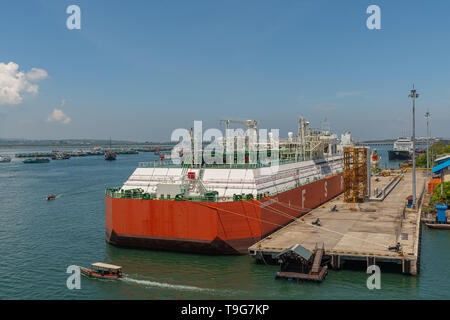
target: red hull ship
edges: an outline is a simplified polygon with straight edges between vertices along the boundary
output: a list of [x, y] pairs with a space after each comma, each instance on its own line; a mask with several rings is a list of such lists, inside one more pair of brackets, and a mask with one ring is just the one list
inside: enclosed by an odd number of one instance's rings
[[[280, 164], [276, 172], [262, 172], [262, 166], [248, 164], [240, 167], [193, 165], [182, 166], [141, 164], [122, 187], [107, 189], [105, 196], [105, 212], [106, 238], [107, 242], [118, 246], [159, 250], [213, 254], [246, 254], [250, 246], [272, 232], [343, 192], [342, 157], [337, 147], [336, 135], [326, 135], [327, 139], [307, 139], [307, 137], [325, 136], [321, 132], [314, 135], [304, 135], [304, 139], [297, 141], [288, 140], [289, 145], [303, 144], [309, 147], [302, 149], [302, 161], [290, 159], [285, 153], [280, 153]], [[309, 159], [305, 157], [311, 146], [308, 141], [318, 141], [319, 151], [315, 159], [310, 152]]]
[[[165, 200], [132, 199], [112, 198], [106, 194], [106, 238], [109, 243], [121, 246], [176, 251], [218, 254], [230, 254], [245, 253], [250, 246], [280, 227], [301, 216], [312, 208], [316, 207], [343, 192], [341, 173], [309, 184], [262, 200], [247, 200], [214, 203], [208, 202]], [[302, 192], [309, 195], [302, 204]]]

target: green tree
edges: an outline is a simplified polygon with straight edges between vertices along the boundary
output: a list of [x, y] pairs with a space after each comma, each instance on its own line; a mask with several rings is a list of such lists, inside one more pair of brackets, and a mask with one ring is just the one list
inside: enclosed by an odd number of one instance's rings
[[448, 182], [444, 182], [443, 195], [441, 200], [441, 183], [438, 184], [434, 189], [434, 193], [430, 200], [430, 204], [438, 204], [442, 201], [446, 202], [448, 203], [450, 199], [450, 181]]
[[[435, 159], [444, 154], [446, 154], [450, 153], [450, 145], [446, 145], [442, 142], [440, 141], [436, 143], [434, 143], [430, 148], [430, 152], [429, 150], [430, 156], [430, 167], [433, 167], [433, 163]], [[426, 168], [427, 160], [426, 152], [416, 159], [416, 166], [420, 168]]]

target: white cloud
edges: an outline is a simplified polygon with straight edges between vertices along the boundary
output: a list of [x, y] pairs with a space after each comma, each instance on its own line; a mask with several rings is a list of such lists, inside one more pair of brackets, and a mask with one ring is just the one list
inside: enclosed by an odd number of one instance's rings
[[61, 109], [54, 109], [54, 110], [51, 115], [47, 118], [47, 122], [59, 122], [65, 124], [67, 124], [71, 122], [71, 118], [66, 115]]
[[48, 77], [48, 73], [44, 69], [33, 68], [28, 72], [19, 71], [19, 65], [13, 62], [6, 64], [0, 61], [0, 104], [6, 104], [15, 105], [22, 102], [24, 93], [37, 94], [39, 89], [38, 85], [32, 82], [37, 82]]
[[25, 74], [27, 79], [31, 81], [38, 81], [44, 79], [48, 77], [48, 73], [45, 70], [37, 68], [32, 68], [30, 71]]

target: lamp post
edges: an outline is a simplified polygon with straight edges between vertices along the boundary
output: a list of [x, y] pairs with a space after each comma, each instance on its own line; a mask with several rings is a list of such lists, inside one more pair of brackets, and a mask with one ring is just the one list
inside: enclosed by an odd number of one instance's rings
[[429, 181], [429, 119], [431, 115], [429, 111], [428, 110], [425, 114], [425, 116], [427, 123], [427, 154], [427, 184]]
[[410, 94], [409, 97], [412, 98], [413, 103], [412, 116], [413, 114], [412, 127], [412, 133], [413, 153], [413, 160], [412, 187], [412, 191], [413, 201], [412, 206], [415, 207], [416, 205], [416, 178], [415, 157], [415, 99], [419, 97], [419, 95], [414, 88], [414, 84]]
[[[434, 155], [433, 150], [433, 142], [431, 146], [431, 150], [430, 159], [431, 167], [433, 167], [434, 159], [433, 160]], [[432, 187], [431, 194], [434, 194], [434, 183], [432, 171], [431, 169], [431, 175]], [[430, 134], [430, 138], [432, 139], [431, 128], [429, 130]], [[433, 139], [432, 141], [434, 141]]]

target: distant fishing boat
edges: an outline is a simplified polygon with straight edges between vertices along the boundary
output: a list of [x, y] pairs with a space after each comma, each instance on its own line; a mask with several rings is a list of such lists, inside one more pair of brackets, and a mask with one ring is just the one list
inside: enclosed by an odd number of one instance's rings
[[52, 200], [56, 199], [56, 195], [52, 194], [48, 195], [46, 199], [48, 200]]
[[73, 151], [69, 154], [72, 156], [77, 157], [83, 157], [88, 155], [88, 153], [80, 149], [78, 150]]
[[54, 160], [65, 160], [70, 159], [70, 155], [67, 153], [61, 152], [57, 152], [53, 154], [51, 158]]
[[110, 150], [109, 150], [105, 152], [105, 160], [116, 160], [116, 153]]
[[11, 158], [6, 156], [0, 156], [0, 163], [6, 163], [11, 162]]
[[113, 151], [112, 152], [112, 148], [111, 137], [110, 139], [110, 149], [105, 152], [105, 160], [109, 160], [108, 161], [112, 160], [116, 160], [116, 158], [117, 154]]
[[52, 152], [32, 152], [30, 153], [19, 153], [14, 156], [17, 158], [26, 158], [43, 157], [52, 157], [54, 153]]
[[29, 158], [31, 159], [26, 159], [22, 162], [27, 164], [32, 163], [47, 163], [51, 161], [47, 158]]
[[159, 155], [161, 160], [169, 160], [171, 159], [171, 155], [169, 154], [160, 153], [160, 155]]

